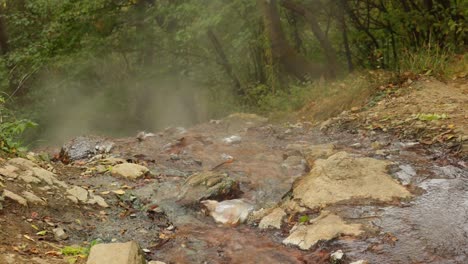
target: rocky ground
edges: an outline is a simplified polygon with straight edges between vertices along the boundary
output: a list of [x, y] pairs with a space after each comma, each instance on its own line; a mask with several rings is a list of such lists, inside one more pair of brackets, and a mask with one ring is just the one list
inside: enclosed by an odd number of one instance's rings
[[0, 187], [4, 193], [0, 215], [0, 263], [85, 263], [90, 247], [95, 244], [134, 241], [138, 243], [146, 260], [168, 263], [468, 263], [468, 162], [467, 157], [468, 89], [464, 82], [441, 83], [430, 79], [407, 83], [405, 90], [388, 92], [381, 100], [362, 108], [354, 108], [318, 125], [307, 122], [271, 124], [264, 118], [250, 114], [236, 114], [189, 128], [169, 128], [156, 134], [142, 133], [130, 138], [79, 137], [66, 144], [62, 149], [38, 150], [23, 158], [0, 160]]

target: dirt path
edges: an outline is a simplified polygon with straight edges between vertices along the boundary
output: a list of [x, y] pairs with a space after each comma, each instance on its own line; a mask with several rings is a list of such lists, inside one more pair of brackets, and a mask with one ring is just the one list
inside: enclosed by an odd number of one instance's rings
[[[239, 114], [186, 129], [171, 128], [154, 135], [120, 139], [80, 138], [70, 145], [86, 148], [92, 153], [99, 147], [112, 143], [109, 153], [67, 165], [57, 162], [44, 162], [38, 155], [29, 157], [36, 165], [21, 166], [10, 161], [2, 161], [0, 175], [3, 188], [25, 198], [25, 190], [36, 195], [44, 203], [27, 200], [28, 206], [19, 205], [18, 199], [5, 198], [0, 216], [0, 263], [66, 263], [67, 257], [84, 264], [86, 259], [59, 255], [61, 247], [75, 244], [85, 247], [92, 241], [109, 242], [135, 240], [145, 249], [147, 258], [172, 263], [330, 263], [330, 254], [340, 249], [346, 254], [341, 263], [365, 260], [371, 263], [466, 263], [468, 259], [468, 178], [466, 149], [467, 97], [466, 84], [446, 84], [431, 82], [427, 86], [423, 81], [402, 94], [392, 94], [372, 108], [344, 113], [318, 126], [307, 123], [273, 125], [255, 115]], [[254, 213], [241, 225], [234, 227], [215, 223], [199, 201], [207, 199], [222, 201], [239, 198], [253, 206]], [[118, 163], [141, 164], [150, 171], [135, 180], [116, 176]], [[85, 199], [70, 197], [72, 190], [84, 190]], [[68, 237], [64, 239], [58, 237], [55, 228], [63, 228]], [[10, 174], [7, 170], [9, 165], [19, 169]], [[37, 175], [48, 174], [50, 182]]]

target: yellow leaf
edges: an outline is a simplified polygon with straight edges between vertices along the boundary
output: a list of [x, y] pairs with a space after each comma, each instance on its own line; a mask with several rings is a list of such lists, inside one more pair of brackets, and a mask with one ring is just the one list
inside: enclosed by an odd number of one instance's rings
[[31, 236], [25, 235], [23, 235], [23, 237], [31, 241], [33, 241], [35, 240], [30, 237]]
[[122, 195], [125, 194], [125, 191], [120, 189], [118, 190], [113, 190], [112, 192], [118, 195]]

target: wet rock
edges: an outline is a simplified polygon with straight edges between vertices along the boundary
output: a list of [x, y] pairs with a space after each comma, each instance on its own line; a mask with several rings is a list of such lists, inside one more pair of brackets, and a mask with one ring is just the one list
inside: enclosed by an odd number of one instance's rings
[[303, 156], [288, 156], [281, 165], [281, 167], [285, 170], [287, 174], [292, 175], [300, 175], [306, 171], [307, 167], [307, 162], [301, 157]]
[[312, 220], [309, 225], [297, 224], [292, 229], [289, 236], [283, 241], [284, 244], [289, 245], [295, 245], [304, 250], [308, 250], [320, 240], [330, 240], [335, 238], [342, 234], [356, 236], [361, 234], [362, 232], [360, 224], [347, 224], [338, 216], [325, 211], [323, 211], [320, 216]]
[[152, 261], [148, 262], [148, 264], [167, 264], [165, 262], [159, 261]]
[[133, 241], [125, 243], [99, 244], [92, 247], [86, 264], [145, 264], [146, 262], [144, 254], [138, 244]]
[[113, 142], [103, 139], [95, 137], [81, 136], [72, 140], [63, 146], [60, 152], [59, 156], [61, 161], [67, 164], [73, 161], [90, 158], [96, 154], [101, 153], [108, 153], [112, 148], [114, 144]]
[[294, 200], [311, 209], [355, 198], [361, 198], [374, 199], [386, 202], [390, 201], [395, 198], [406, 198], [411, 197], [410, 193], [387, 173], [387, 166], [390, 162], [369, 158], [363, 158], [357, 157], [345, 152], [340, 152], [325, 160], [321, 159], [317, 160], [310, 173], [298, 181], [293, 190], [293, 194]]
[[270, 228], [280, 229], [283, 220], [286, 215], [285, 211], [284, 210], [280, 208], [275, 208], [271, 213], [264, 217], [262, 219], [259, 224], [259, 228], [261, 229], [265, 229]]
[[241, 143], [242, 139], [241, 137], [237, 135], [232, 135], [234, 136], [227, 137], [223, 139], [223, 143], [228, 144], [226, 145], [231, 145]]
[[225, 173], [214, 172], [210, 171], [206, 171], [204, 172], [196, 173], [187, 178], [181, 188], [181, 192], [178, 197], [181, 204], [194, 204], [200, 202], [201, 200], [214, 199], [223, 199], [236, 197], [240, 192], [239, 184]]
[[24, 206], [27, 206], [27, 200], [21, 196], [14, 193], [6, 189], [4, 189], [3, 192], [3, 196], [6, 198], [8, 198]]
[[405, 165], [399, 165], [400, 171], [396, 172], [395, 175], [402, 183], [403, 184], [407, 185], [407, 184], [411, 183], [412, 178], [415, 176], [416, 176], [416, 172], [411, 165]]
[[68, 233], [67, 235], [64, 229], [59, 227], [60, 228], [54, 228], [52, 231], [54, 235], [55, 239], [59, 241], [68, 239], [69, 238]]
[[115, 175], [123, 177], [129, 179], [136, 179], [145, 175], [149, 172], [149, 169], [144, 166], [132, 163], [124, 163], [122, 164], [118, 164], [114, 166], [113, 167], [111, 171], [113, 175]]
[[29, 202], [33, 204], [36, 204], [44, 205], [48, 204], [41, 198], [37, 196], [33, 193], [26, 191], [24, 191], [21, 193], [24, 198]]
[[78, 186], [75, 186], [70, 189], [67, 190], [67, 193], [71, 195], [71, 196], [76, 198], [78, 201], [85, 202], [88, 200], [88, 192], [87, 190], [83, 188]]
[[334, 144], [330, 143], [324, 144], [312, 145], [307, 142], [300, 141], [295, 143], [289, 144], [286, 147], [287, 153], [294, 153], [291, 155], [297, 155], [296, 152], [306, 158], [308, 165], [312, 166], [315, 160], [327, 158], [336, 153], [337, 151]]
[[233, 200], [228, 200], [219, 202], [212, 200], [208, 200], [202, 201], [202, 204], [208, 209], [209, 213], [217, 223], [229, 225], [237, 225], [246, 221], [249, 215], [253, 210], [254, 208], [252, 204], [246, 202], [241, 199], [235, 199]]

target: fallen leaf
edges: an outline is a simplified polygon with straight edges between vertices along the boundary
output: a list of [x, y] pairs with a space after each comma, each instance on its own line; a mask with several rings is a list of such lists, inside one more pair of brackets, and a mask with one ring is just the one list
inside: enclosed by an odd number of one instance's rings
[[45, 230], [43, 230], [38, 232], [37, 231], [36, 235], [43, 236], [47, 234], [47, 231]]
[[104, 191], [99, 194], [106, 195], [110, 193], [110, 191], [109, 191]]
[[113, 190], [112, 192], [118, 195], [122, 195], [125, 194], [125, 191], [120, 189], [118, 190]]
[[33, 241], [35, 240], [30, 237], [31, 236], [25, 235], [23, 235], [23, 237], [31, 241]]
[[47, 251], [49, 252], [45, 252], [45, 255], [57, 256], [61, 256], [62, 254], [61, 252], [57, 251]]

